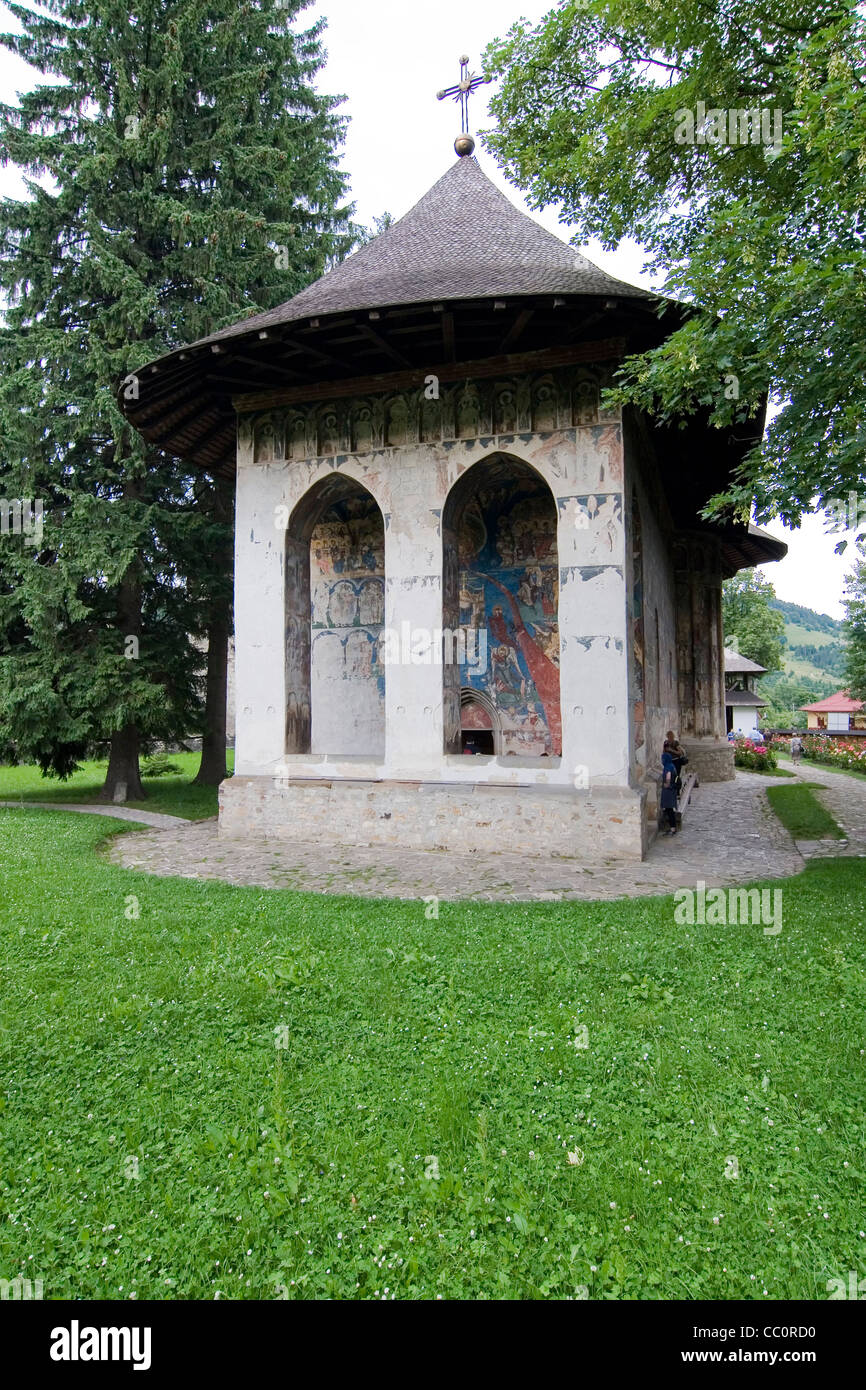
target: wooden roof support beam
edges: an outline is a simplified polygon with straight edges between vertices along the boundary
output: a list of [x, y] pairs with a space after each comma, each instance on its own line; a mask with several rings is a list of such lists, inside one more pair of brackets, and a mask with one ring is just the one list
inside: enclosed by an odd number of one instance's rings
[[446, 310], [442, 315], [443, 356], [446, 362], [455, 362], [455, 346], [454, 315], [452, 311]]
[[156, 400], [179, 389], [183, 384], [192, 382], [198, 378], [198, 369], [196, 364], [189, 362], [172, 372], [167, 370], [159, 374], [158, 378], [149, 372], [130, 371], [123, 379], [120, 388], [132, 378], [136, 378], [148, 400], [152, 399]]
[[566, 335], [566, 341], [573, 341], [577, 339], [590, 328], [605, 317], [603, 311], [597, 311], [587, 314], [587, 317], [582, 319]]
[[369, 325], [363, 323], [358, 325], [361, 332], [381, 349], [385, 354], [399, 365], [405, 368], [409, 368], [413, 365], [406, 357], [390, 344], [384, 336]]
[[239, 353], [234, 353], [229, 364], [238, 363], [251, 367], [256, 371], [275, 374], [279, 377], [291, 376], [296, 378], [303, 379], [303, 375], [287, 367], [281, 366], [277, 363], [272, 364], [266, 360]]
[[227, 430], [231, 432], [232, 438], [232, 454], [234, 463], [234, 443], [236, 435], [236, 422], [232, 417], [228, 416], [218, 421], [202, 434], [197, 442], [196, 447], [201, 448], [222, 431]]
[[[171, 418], [171, 424], [167, 426], [173, 436], [176, 431], [184, 429], [188, 421], [202, 417], [202, 402], [197, 399], [191, 403], [190, 408], [180, 411], [180, 405], [185, 403], [179, 403], [176, 418], [172, 418], [175, 412], [169, 411], [163, 412], [159, 418], [162, 422]], [[149, 428], [146, 422], [138, 427], [144, 429]]]
[[[204, 379], [210, 386], [238, 387], [242, 389], [249, 388], [250, 384], [253, 379], [251, 375], [245, 377], [237, 375], [209, 373]], [[271, 378], [260, 380], [256, 389], [263, 391], [279, 389], [281, 383]]]
[[[129, 403], [137, 408], [128, 410], [128, 418], [137, 426], [137, 421], [149, 419], [156, 410], [161, 414], [167, 413], [166, 402], [175, 398], [178, 405], [182, 404], [189, 397], [191, 390], [201, 391], [201, 378], [197, 373], [187, 381], [167, 379], [163, 388], [157, 392], [148, 382], [138, 401]], [[118, 394], [122, 397], [122, 389]]]
[[504, 353], [516, 343], [536, 311], [532, 308], [523, 308], [516, 316], [499, 345], [499, 352]]
[[325, 351], [303, 340], [284, 335], [282, 340], [284, 345], [304, 354], [308, 354], [317, 360], [323, 362], [344, 372], [348, 369], [348, 364]]
[[[229, 417], [225, 417], [213, 425], [199, 436], [193, 445], [196, 455], [200, 454], [201, 450], [214, 438], [224, 431], [230, 430], [232, 439], [232, 451], [231, 458], [232, 468], [234, 467], [235, 441], [235, 422]], [[186, 445], [182, 448], [176, 446], [173, 450], [183, 456], [188, 456], [188, 449]], [[168, 453], [173, 451], [172, 442], [165, 446]], [[175, 438], [173, 433], [171, 440]]]
[[624, 356], [627, 344], [625, 338], [613, 338], [586, 343], [456, 362], [445, 362], [403, 371], [312, 383], [307, 385], [266, 392], [239, 395], [232, 398], [236, 410], [245, 411], [269, 408], [283, 404], [303, 403], [403, 389], [423, 388], [425, 376], [432, 373], [444, 381], [455, 381], [470, 377], [489, 378], [500, 374], [547, 370], [560, 366], [616, 360]]

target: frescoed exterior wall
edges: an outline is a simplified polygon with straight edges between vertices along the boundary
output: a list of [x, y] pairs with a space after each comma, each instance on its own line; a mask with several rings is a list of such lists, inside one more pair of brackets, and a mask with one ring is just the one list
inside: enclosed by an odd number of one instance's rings
[[632, 643], [631, 688], [633, 732], [633, 751], [637, 780], [642, 781], [646, 772], [647, 761], [646, 738], [646, 641], [644, 603], [643, 546], [641, 512], [636, 488], [632, 488], [631, 501], [631, 631]]
[[[645, 791], [632, 780], [630, 539], [627, 534], [621, 418], [598, 407], [599, 371], [568, 368], [549, 373], [443, 387], [440, 400], [428, 403], [420, 386], [404, 392], [404, 399], [370, 397], [246, 414], [239, 421], [236, 600], [242, 645], [238, 666], [239, 737], [235, 778], [224, 788], [220, 822], [234, 833], [292, 834], [304, 788], [320, 784], [331, 816], [357, 788], [358, 837], [419, 848], [498, 846], [511, 835], [525, 853], [608, 854], [640, 857], [645, 845]], [[303, 624], [317, 647], [350, 639], [381, 630], [383, 673], [331, 657], [329, 695], [345, 719], [354, 702], [337, 698], [336, 670], [346, 695], [366, 697], [384, 674], [384, 740], [365, 753], [356, 740], [338, 743], [339, 729], [305, 738], [284, 715], [292, 689], [310, 689], [300, 637], [298, 659], [285, 659], [291, 633], [312, 608], [314, 622]], [[375, 569], [357, 547], [350, 561], [312, 536], [317, 524], [335, 519], [317, 508], [331, 496], [336, 506], [363, 492], [374, 500], [384, 530], [384, 566], [374, 544]], [[487, 641], [483, 663], [437, 664], [414, 654], [414, 634], [461, 631], [477, 624]], [[361, 613], [359, 583], [384, 579], [384, 629]], [[527, 817], [524, 791], [549, 789], [545, 816]], [[461, 732], [473, 728], [477, 756], [463, 755]], [[410, 657], [404, 656], [403, 630], [413, 634]], [[246, 779], [260, 789], [247, 800]], [[302, 591], [305, 564], [311, 589]]]
[[[292, 777], [370, 777], [381, 780], [555, 785], [577, 791], [629, 788], [631, 762], [626, 521], [623, 500], [623, 439], [619, 414], [598, 408], [603, 372], [584, 367], [443, 387], [440, 401], [427, 402], [421, 389], [405, 392], [406, 419], [391, 396], [244, 414], [239, 423], [236, 598], [247, 660], [240, 659], [238, 774], [255, 776], [290, 765]], [[339, 750], [313, 741], [304, 720], [304, 691], [310, 689], [310, 660], [304, 661], [303, 629], [309, 634], [312, 591], [302, 592], [311, 552], [308, 508], [333, 493], [335, 503], [361, 490], [374, 500], [384, 524], [384, 635], [459, 629], [462, 610], [478, 606], [477, 577], [464, 565], [462, 599], [457, 525], [471, 498], [492, 483], [489, 469], [497, 465], [496, 483], [521, 484], [513, 496], [517, 536], [507, 514], [495, 519], [482, 594], [488, 643], [483, 672], [385, 657], [385, 750], [360, 766], [358, 756], [343, 763]], [[461, 692], [483, 694], [498, 686], [494, 760], [455, 756], [461, 754]], [[504, 749], [498, 724], [510, 707], [521, 752]], [[553, 506], [539, 518], [522, 518], [518, 508], [545, 496]], [[295, 698], [300, 714], [287, 719]], [[371, 432], [360, 429], [370, 414]]]
[[[663, 488], [652, 432], [647, 423], [629, 412], [624, 426], [627, 464], [626, 485], [630, 503], [629, 533], [632, 537], [632, 562], [630, 576], [633, 624], [642, 617], [641, 633], [633, 632], [630, 679], [633, 691], [642, 690], [642, 700], [632, 699], [632, 744], [634, 752], [633, 777], [636, 786], [644, 785], [648, 790], [647, 813], [649, 824], [656, 826], [663, 745], [668, 730], [681, 734], [678, 689], [676, 591], [673, 563], [673, 536], [675, 530]], [[635, 599], [638, 584], [642, 593], [639, 615]]]
[[[562, 744], [559, 681], [558, 578], [556, 543], [557, 510], [552, 495], [540, 479], [524, 479], [485, 486], [466, 504], [458, 523], [460, 626], [470, 633], [484, 634], [481, 643], [469, 638], [466, 643], [467, 660], [460, 664], [461, 687], [485, 692], [494, 707], [500, 734], [499, 746], [501, 753], [528, 756], [560, 755]], [[467, 722], [470, 717], [464, 702], [463, 728], [478, 727]]]
[[385, 673], [380, 661], [380, 642], [384, 621], [384, 530], [378, 509], [370, 497], [357, 497], [334, 504], [314, 528], [310, 542], [311, 646], [311, 753], [382, 755], [385, 744]]

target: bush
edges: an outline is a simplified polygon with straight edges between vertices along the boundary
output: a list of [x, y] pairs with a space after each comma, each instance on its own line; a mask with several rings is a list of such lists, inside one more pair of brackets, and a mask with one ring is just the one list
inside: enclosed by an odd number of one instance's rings
[[181, 773], [181, 768], [176, 764], [171, 762], [166, 752], [159, 752], [142, 760], [142, 776], [156, 778], [167, 775]]
[[763, 744], [758, 744], [747, 738], [735, 739], [734, 745], [735, 755], [735, 766], [740, 768], [757, 771], [773, 771], [777, 766], [777, 755], [770, 746]]

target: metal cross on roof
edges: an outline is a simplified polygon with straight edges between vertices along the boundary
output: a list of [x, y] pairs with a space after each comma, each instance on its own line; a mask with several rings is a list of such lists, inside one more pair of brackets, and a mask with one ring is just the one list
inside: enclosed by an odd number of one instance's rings
[[461, 104], [461, 134], [469, 135], [468, 104], [468, 98], [480, 85], [491, 82], [492, 78], [481, 75], [469, 75], [469, 57], [463, 54], [460, 58], [460, 79], [459, 83], [451, 87], [441, 90], [437, 94], [437, 99], [442, 100], [448, 97], [452, 97]]

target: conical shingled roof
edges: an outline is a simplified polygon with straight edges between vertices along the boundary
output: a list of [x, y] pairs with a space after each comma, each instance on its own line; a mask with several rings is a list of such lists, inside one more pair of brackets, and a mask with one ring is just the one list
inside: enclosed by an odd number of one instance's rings
[[349, 381], [384, 381], [388, 373], [425, 374], [433, 370], [497, 361], [503, 370], [522, 370], [542, 354], [609, 361], [655, 346], [670, 332], [678, 313], [674, 304], [669, 322], [660, 323], [657, 295], [612, 278], [517, 208], [493, 184], [472, 156], [462, 156], [403, 218], [285, 304], [244, 318], [191, 344], [177, 348], [136, 371], [137, 392], [118, 389], [119, 408], [148, 441], [195, 464], [231, 477], [235, 471], [236, 398], [273, 390], [314, 391]]
[[489, 179], [473, 156], [460, 157], [404, 217], [285, 304], [226, 328], [204, 341], [212, 341], [313, 316], [405, 304], [418, 304], [500, 296], [559, 295], [592, 295], [650, 299], [651, 293], [614, 279], [517, 208]]

